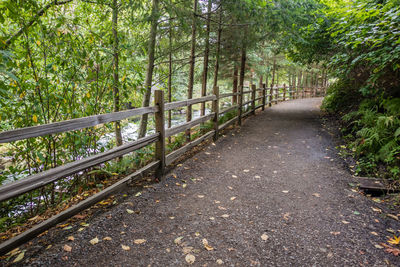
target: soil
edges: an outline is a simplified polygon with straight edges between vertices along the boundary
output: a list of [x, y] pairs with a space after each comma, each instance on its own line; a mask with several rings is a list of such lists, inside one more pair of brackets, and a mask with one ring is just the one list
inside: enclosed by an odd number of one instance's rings
[[[35, 266], [184, 266], [190, 263], [195, 266], [400, 266], [400, 259], [380, 248], [392, 234], [386, 229], [400, 230], [400, 223], [385, 213], [396, 214], [383, 204], [361, 194], [350, 186], [354, 179], [342, 160], [337, 155], [334, 137], [322, 127], [319, 108], [322, 98], [286, 101], [247, 119], [241, 127], [228, 132], [217, 141], [169, 171], [164, 181], [147, 187], [140, 191], [121, 193], [119, 204], [97, 213], [86, 220], [86, 227], [75, 223], [70, 230], [55, 228], [19, 249], [26, 249], [25, 258], [17, 264]], [[97, 237], [99, 242], [93, 245], [89, 242]], [[70, 252], [65, 250], [65, 244], [71, 248]], [[72, 242], [67, 239], [71, 236], [75, 237]]]

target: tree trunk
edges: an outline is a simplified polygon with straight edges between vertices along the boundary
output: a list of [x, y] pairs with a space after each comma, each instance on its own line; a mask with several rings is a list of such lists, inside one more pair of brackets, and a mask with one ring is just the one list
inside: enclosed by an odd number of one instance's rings
[[[187, 94], [187, 99], [192, 99], [193, 95], [194, 75], [195, 62], [196, 30], [196, 18], [195, 14], [197, 10], [197, 0], [193, 0], [193, 10], [192, 27], [192, 31], [191, 52], [190, 63], [189, 78]], [[192, 106], [188, 104], [187, 109], [186, 118], [187, 122], [191, 121], [192, 117]], [[190, 129], [187, 129], [189, 130], [186, 130], [186, 141], [190, 143], [191, 137]]]
[[[238, 91], [238, 74], [239, 70], [238, 66], [236, 62], [234, 62], [233, 78], [233, 86], [232, 91], [233, 93], [237, 93]], [[232, 99], [232, 105], [237, 104], [237, 95], [234, 95]]]
[[273, 70], [272, 74], [271, 85], [274, 86], [276, 71], [276, 59], [274, 59], [273, 64]]
[[[146, 71], [146, 75], [144, 87], [145, 89], [145, 94], [143, 100], [142, 107], [148, 107], [150, 102], [152, 83], [155, 55], [155, 47], [157, 31], [158, 19], [158, 15], [159, 0], [153, 0], [152, 5], [151, 23], [150, 36], [148, 46], [148, 61]], [[148, 114], [144, 114], [141, 119], [139, 131], [138, 138], [143, 138], [146, 134], [147, 127], [148, 121]]]
[[239, 85], [241, 88], [243, 90], [245, 75], [246, 56], [246, 48], [244, 43], [243, 43], [241, 51], [241, 59], [240, 74]]
[[[112, 7], [112, 22], [113, 44], [113, 88], [114, 108], [114, 112], [120, 111], [120, 103], [119, 82], [119, 49], [118, 44], [119, 46], [118, 39], [118, 4], [117, 0], [113, 0]], [[122, 137], [121, 130], [120, 121], [115, 121], [115, 133], [116, 145], [118, 146], [122, 145]]]
[[[167, 89], [168, 91], [167, 96], [169, 104], [171, 101], [172, 103], [172, 30], [173, 32], [172, 21], [170, 17], [169, 26], [169, 61], [168, 70], [169, 68], [168, 75]], [[172, 126], [172, 110], [169, 110], [168, 113], [168, 128], [171, 128]], [[169, 143], [171, 143], [171, 137], [168, 138]]]
[[221, 41], [222, 31], [222, 8], [221, 6], [219, 13], [219, 20], [218, 29], [217, 40], [216, 57], [215, 68], [214, 72], [214, 76], [213, 87], [216, 87], [218, 84], [218, 76], [219, 72], [220, 56]]
[[[203, 68], [202, 83], [201, 96], [206, 96], [207, 92], [207, 81], [208, 75], [209, 55], [209, 45], [210, 33], [211, 13], [211, 8], [212, 4], [211, 0], [208, 0], [207, 16], [206, 29], [205, 47], [204, 54]], [[205, 116], [205, 103], [201, 103], [201, 116]]]

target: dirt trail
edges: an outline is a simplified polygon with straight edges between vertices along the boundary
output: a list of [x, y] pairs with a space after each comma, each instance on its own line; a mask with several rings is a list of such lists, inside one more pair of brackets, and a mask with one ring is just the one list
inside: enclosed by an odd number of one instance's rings
[[[246, 120], [243, 126], [230, 131], [215, 144], [209, 146], [171, 171], [165, 181], [143, 190], [140, 196], [132, 195], [124, 198], [123, 202], [103, 213], [93, 217], [83, 231], [78, 231], [79, 225], [70, 230], [54, 231], [39, 239], [53, 245], [47, 250], [36, 239], [28, 250], [25, 265], [67, 266], [176, 266], [187, 265], [186, 260], [194, 260], [193, 266], [298, 266], [385, 266], [389, 263], [399, 267], [399, 259], [374, 246], [387, 240], [387, 228], [400, 229], [398, 222], [377, 214], [371, 207], [383, 208], [369, 199], [352, 190], [348, 184], [352, 179], [341, 160], [337, 158], [332, 137], [322, 129], [319, 114], [320, 97], [284, 102]], [[96, 236], [101, 241], [93, 245], [88, 242]], [[73, 249], [70, 253], [63, 250], [65, 243]], [[135, 244], [136, 239], [146, 239], [143, 244]], [[203, 238], [209, 242], [208, 250], [204, 247]], [[123, 250], [121, 245], [130, 246], [130, 251]], [[74, 236], [75, 241], [68, 241], [67, 236]], [[127, 209], [135, 211], [132, 215]], [[102, 238], [111, 237], [109, 241]], [[35, 251], [34, 255], [28, 251]]]

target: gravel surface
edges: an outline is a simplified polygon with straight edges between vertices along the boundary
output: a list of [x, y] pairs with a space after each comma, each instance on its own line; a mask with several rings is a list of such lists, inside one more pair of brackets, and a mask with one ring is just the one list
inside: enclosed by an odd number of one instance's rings
[[[336, 155], [333, 137], [321, 127], [319, 108], [322, 98], [289, 101], [279, 104], [246, 120], [242, 127], [229, 131], [214, 144], [208, 146], [170, 171], [165, 181], [142, 190], [139, 197], [135, 192], [122, 197], [119, 204], [86, 220], [89, 225], [84, 228], [77, 223], [71, 230], [53, 229], [27, 246], [26, 256], [20, 264], [38, 266], [183, 266], [190, 262], [196, 266], [400, 266], [400, 259], [374, 246], [387, 240], [387, 228], [400, 229], [399, 222], [383, 215], [388, 209], [352, 189], [349, 185], [353, 180], [343, 163]], [[93, 245], [89, 241], [97, 237], [99, 242]], [[382, 215], [370, 207], [383, 209]], [[64, 250], [65, 245], [71, 247], [70, 253]], [[74, 236], [74, 241], [68, 241], [68, 236]], [[122, 246], [129, 246], [129, 250], [124, 250]]]

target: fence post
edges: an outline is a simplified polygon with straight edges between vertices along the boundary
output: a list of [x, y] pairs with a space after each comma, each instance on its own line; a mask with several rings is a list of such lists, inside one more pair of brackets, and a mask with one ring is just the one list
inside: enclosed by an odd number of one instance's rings
[[239, 86], [238, 103], [238, 125], [241, 126], [242, 122], [242, 111], [243, 95], [243, 86]]
[[265, 109], [266, 97], [266, 85], [265, 82], [262, 86], [262, 111], [266, 110]]
[[215, 113], [213, 121], [215, 133], [213, 138], [215, 142], [218, 138], [218, 130], [219, 112], [219, 86], [214, 86], [213, 91], [214, 95], [216, 96], [216, 100], [213, 101], [213, 104], [212, 108], [214, 113]]
[[287, 100], [286, 99], [286, 93], [287, 87], [286, 89], [286, 85], [284, 82], [283, 87], [283, 101]]
[[257, 85], [253, 84], [251, 86], [252, 93], [251, 91], [252, 102], [252, 106], [251, 107], [253, 116], [255, 113], [255, 104], [256, 90], [256, 86]]
[[279, 98], [279, 87], [278, 85], [275, 89], [275, 104], [278, 104]]
[[164, 100], [164, 92], [161, 90], [155, 90], [154, 101], [156, 107], [158, 105], [159, 111], [155, 113], [155, 129], [159, 134], [159, 140], [155, 144], [155, 158], [161, 162], [155, 173], [156, 178], [162, 178], [164, 174], [165, 168], [165, 129]]
[[269, 99], [269, 107], [273, 106], [272, 105], [273, 95], [273, 85], [272, 83], [269, 91], [269, 96], [270, 94]]

